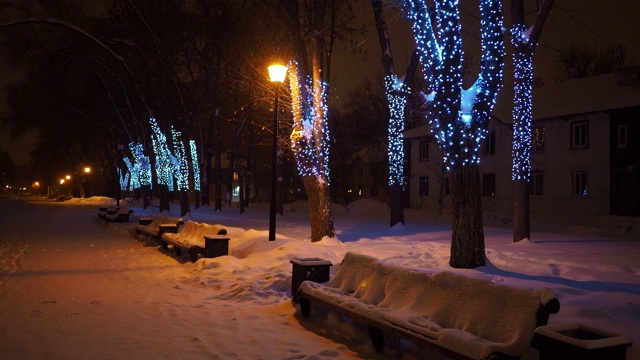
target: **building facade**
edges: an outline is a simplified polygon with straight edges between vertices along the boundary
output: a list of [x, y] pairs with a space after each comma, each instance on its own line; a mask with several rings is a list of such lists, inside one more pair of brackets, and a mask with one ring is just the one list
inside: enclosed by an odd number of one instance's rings
[[[640, 215], [640, 91], [638, 67], [631, 67], [615, 73], [568, 81], [535, 89], [533, 110], [530, 191], [530, 208], [532, 214], [553, 214]], [[489, 123], [487, 136], [480, 150], [481, 160], [480, 168], [484, 211], [507, 214], [513, 212], [513, 182], [511, 178], [511, 164], [512, 134], [510, 101], [503, 95]], [[410, 141], [411, 172], [408, 177], [411, 207], [443, 212], [449, 212], [450, 202], [448, 184], [442, 162], [442, 155], [427, 125], [405, 132], [405, 138]]]

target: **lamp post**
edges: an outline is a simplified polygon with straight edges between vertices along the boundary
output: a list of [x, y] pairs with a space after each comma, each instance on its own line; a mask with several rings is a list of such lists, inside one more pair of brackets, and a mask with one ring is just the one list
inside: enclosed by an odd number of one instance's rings
[[282, 65], [270, 65], [268, 69], [271, 82], [276, 83], [275, 90], [274, 121], [273, 138], [272, 169], [271, 198], [270, 202], [269, 225], [269, 234], [268, 241], [275, 241], [276, 216], [277, 182], [277, 162], [278, 144], [277, 146], [278, 138], [278, 96], [280, 84], [284, 82], [286, 76], [287, 68]]
[[69, 185], [71, 177], [70, 175], [66, 175], [65, 177], [66, 181], [66, 188], [67, 196], [71, 196], [69, 188]]
[[84, 197], [85, 199], [91, 195], [89, 193], [88, 195], [89, 183], [89, 175], [91, 172], [91, 168], [87, 166], [84, 169], [85, 176], [83, 177], [84, 187]]

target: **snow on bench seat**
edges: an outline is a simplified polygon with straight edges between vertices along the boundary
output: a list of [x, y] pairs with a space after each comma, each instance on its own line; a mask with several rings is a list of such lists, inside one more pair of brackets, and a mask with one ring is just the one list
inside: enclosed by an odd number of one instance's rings
[[213, 257], [228, 254], [228, 242], [229, 238], [224, 236], [228, 232], [220, 225], [211, 225], [204, 223], [200, 223], [188, 220], [179, 232], [175, 233], [166, 233], [162, 234], [160, 241], [162, 248], [167, 249], [169, 244], [173, 245], [176, 255], [180, 257], [182, 249], [188, 251], [191, 261], [195, 262], [200, 254], [205, 257]]
[[334, 277], [324, 284], [304, 281], [298, 290], [303, 316], [308, 316], [310, 309], [310, 301], [338, 311], [344, 312], [367, 323], [376, 349], [382, 351], [383, 331], [417, 343], [432, 346], [449, 356], [456, 358], [481, 359], [522, 356], [530, 347], [536, 327], [546, 324], [549, 314], [558, 312], [559, 305], [552, 290], [547, 288], [534, 291], [495, 284], [488, 281], [445, 272], [429, 274], [382, 262], [370, 256], [349, 252], [345, 256], [341, 265]]
[[113, 222], [124, 223], [128, 222], [130, 216], [133, 212], [134, 211], [129, 209], [123, 208], [118, 208], [114, 213], [111, 209], [106, 212], [108, 213], [101, 217], [106, 221], [109, 222]]
[[158, 238], [162, 236], [160, 230], [161, 224], [163, 227], [163, 231], [176, 232], [178, 231], [180, 226], [184, 225], [184, 220], [180, 218], [176, 218], [162, 215], [157, 216], [153, 217], [151, 222], [144, 225], [142, 224], [148, 219], [144, 218], [139, 218], [139, 224], [136, 228], [136, 234], [142, 234], [148, 237], [148, 236]]

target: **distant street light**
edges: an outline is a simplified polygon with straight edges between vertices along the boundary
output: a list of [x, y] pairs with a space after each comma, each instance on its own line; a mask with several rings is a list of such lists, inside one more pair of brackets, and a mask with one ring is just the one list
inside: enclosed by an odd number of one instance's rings
[[91, 172], [91, 168], [87, 166], [87, 167], [84, 168], [84, 171], [85, 175], [83, 176], [84, 188], [84, 197], [85, 199], [91, 195], [88, 194], [89, 190], [89, 175]]
[[271, 82], [276, 84], [275, 90], [274, 121], [273, 138], [272, 169], [272, 177], [271, 192], [269, 226], [269, 234], [268, 241], [275, 241], [276, 218], [277, 168], [278, 138], [278, 96], [280, 84], [284, 82], [286, 75], [287, 67], [282, 65], [270, 65], [268, 69]]

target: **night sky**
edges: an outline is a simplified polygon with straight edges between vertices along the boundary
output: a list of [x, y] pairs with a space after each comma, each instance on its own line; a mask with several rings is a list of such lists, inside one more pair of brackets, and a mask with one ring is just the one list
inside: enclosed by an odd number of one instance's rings
[[[599, 48], [622, 45], [625, 49], [625, 64], [640, 64], [640, 27], [636, 26], [637, 18], [640, 13], [640, 0], [619, 0], [613, 1], [591, 0], [556, 0], [535, 54], [534, 65], [535, 77], [542, 77], [546, 84], [557, 81], [556, 60], [558, 52], [565, 46], [572, 43], [582, 44], [586, 43]], [[366, 35], [355, 39], [359, 53], [353, 54], [353, 48], [336, 50], [332, 70], [332, 87], [337, 98], [334, 104], [339, 104], [345, 96], [357, 86], [367, 77], [372, 77], [382, 74], [379, 45], [373, 22], [373, 14], [368, 0], [359, 0], [356, 9], [357, 20], [363, 22], [368, 30]], [[406, 67], [408, 58], [414, 48], [409, 23], [396, 11], [392, 10], [387, 18], [387, 22], [396, 70], [399, 75], [403, 75]], [[465, 52], [470, 53], [479, 47], [479, 36], [476, 32], [477, 1], [461, 0]], [[20, 165], [29, 161], [29, 144], [34, 138], [34, 133], [20, 139], [11, 139], [6, 128], [0, 128], [0, 148], [9, 152], [16, 164]], [[0, 87], [17, 79], [17, 71], [0, 63]], [[505, 61], [505, 79], [504, 86], [509, 86], [511, 66], [509, 47]], [[6, 101], [3, 88], [0, 94], [0, 112], [6, 112]], [[508, 0], [503, 11], [505, 18], [505, 26], [510, 26]], [[528, 26], [535, 15], [535, 11], [531, 11]], [[530, 6], [535, 1], [525, 1]], [[464, 26], [470, 22], [473, 26]]]

